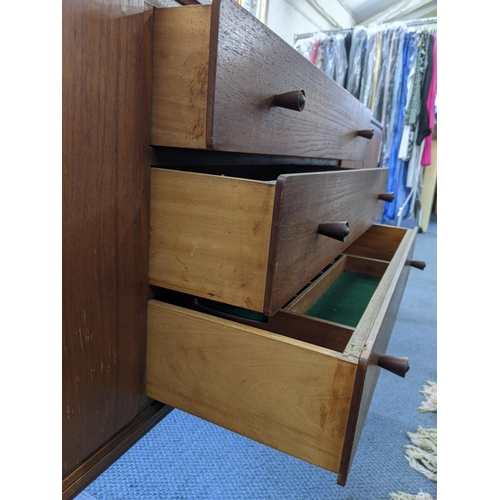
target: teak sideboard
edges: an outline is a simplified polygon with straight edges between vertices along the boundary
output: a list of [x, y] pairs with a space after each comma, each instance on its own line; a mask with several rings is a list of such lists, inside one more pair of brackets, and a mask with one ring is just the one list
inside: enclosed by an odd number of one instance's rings
[[378, 167], [383, 126], [372, 118], [370, 111], [232, 0], [214, 0], [212, 4], [156, 9], [140, 2], [125, 1], [95, 5], [87, 0], [63, 0], [63, 498], [73, 498], [175, 407], [338, 474], [338, 484], [345, 485], [381, 367], [402, 376], [408, 371], [408, 358], [387, 355], [386, 351], [410, 267], [425, 267], [412, 259], [416, 231], [378, 224], [385, 203], [393, 198], [386, 190], [388, 171]]

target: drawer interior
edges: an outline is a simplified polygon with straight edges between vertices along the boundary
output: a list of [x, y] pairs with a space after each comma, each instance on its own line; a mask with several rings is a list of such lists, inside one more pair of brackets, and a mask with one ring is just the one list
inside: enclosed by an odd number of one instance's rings
[[298, 303], [292, 306], [291, 310], [316, 318], [343, 324], [355, 328], [360, 320], [379, 284], [388, 264], [380, 263], [372, 268], [366, 260], [356, 257], [342, 256], [323, 278], [321, 286], [315, 286], [304, 295]]
[[[339, 484], [344, 484], [374, 388], [379, 368], [370, 368], [371, 359], [385, 352], [408, 269], [405, 265], [413, 246], [416, 231], [389, 227], [376, 227], [366, 238], [372, 240], [371, 245], [362, 241], [357, 255], [344, 254], [287, 305], [270, 317], [213, 301], [171, 291], [156, 295], [148, 307], [147, 395], [153, 398], [328, 470], [339, 473]], [[367, 277], [375, 289], [368, 293], [361, 317], [351, 321], [336, 317], [311, 317], [311, 309], [331, 287], [338, 287], [345, 275], [349, 278], [341, 289], [358, 288]], [[392, 254], [390, 261], [362, 255], [364, 246], [371, 246], [365, 255], [383, 256], [384, 241], [374, 242], [385, 232], [390, 236], [392, 248], [386, 255]]]
[[[376, 313], [380, 308], [392, 285], [394, 278], [400, 275], [402, 267], [405, 263], [403, 256], [407, 253], [408, 247], [413, 240], [411, 232], [403, 228], [379, 225], [374, 225], [344, 251], [342, 255], [317, 278], [284, 307], [282, 314], [289, 314], [296, 318], [307, 318], [313, 326], [328, 324], [331, 329], [327, 327], [321, 328], [321, 334], [316, 332], [313, 343], [324, 346], [331, 343], [332, 333], [343, 340], [336, 343], [336, 350], [351, 355], [359, 356], [375, 320]], [[307, 341], [308, 332], [301, 339]]]

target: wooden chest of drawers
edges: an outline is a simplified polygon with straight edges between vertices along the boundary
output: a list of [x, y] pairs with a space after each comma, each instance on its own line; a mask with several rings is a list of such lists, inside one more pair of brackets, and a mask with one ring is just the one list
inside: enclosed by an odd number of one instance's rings
[[[211, 6], [191, 6], [155, 11], [154, 32], [152, 143], [159, 148], [185, 149], [185, 161], [167, 168], [152, 168], [151, 181], [149, 281], [156, 291], [148, 310], [147, 395], [338, 474], [338, 484], [345, 484], [381, 367], [405, 376], [409, 360], [385, 354], [407, 278], [416, 231], [375, 224], [382, 214], [388, 172], [377, 167], [382, 131], [369, 110], [231, 0], [215, 0]], [[302, 159], [300, 167], [283, 164], [280, 174], [265, 181], [266, 162], [261, 160], [259, 177], [215, 175], [189, 165], [189, 154], [195, 150], [216, 150], [226, 154], [275, 155]], [[317, 171], [320, 160], [338, 160], [337, 168]], [[292, 99], [279, 97], [290, 90]]]

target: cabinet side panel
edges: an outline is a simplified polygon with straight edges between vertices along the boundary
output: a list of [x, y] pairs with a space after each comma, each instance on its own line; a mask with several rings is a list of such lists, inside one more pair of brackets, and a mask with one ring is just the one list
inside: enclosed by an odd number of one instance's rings
[[62, 107], [63, 133], [62, 182], [62, 316], [63, 328], [62, 351], [62, 402], [63, 476], [65, 476], [142, 411], [150, 402], [145, 395], [146, 321], [148, 290], [147, 272], [148, 254], [148, 225], [152, 9], [137, 1], [117, 0], [112, 3], [86, 0], [63, 0]]

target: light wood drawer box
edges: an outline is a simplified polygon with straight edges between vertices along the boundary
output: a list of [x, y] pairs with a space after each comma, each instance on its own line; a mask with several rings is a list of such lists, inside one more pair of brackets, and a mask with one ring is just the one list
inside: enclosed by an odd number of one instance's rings
[[[154, 17], [151, 145], [275, 155], [339, 159], [363, 162], [370, 139], [357, 135], [360, 130], [371, 130], [371, 112], [345, 90], [244, 9], [231, 0], [214, 0], [212, 5], [196, 5], [177, 8], [156, 9]], [[305, 91], [305, 108], [299, 111], [276, 106], [275, 96], [299, 90]]]
[[[342, 251], [382, 216], [384, 201], [379, 199], [387, 184], [388, 169], [367, 169], [280, 175], [276, 181], [266, 182], [157, 168], [151, 169], [149, 283], [154, 285], [273, 315]], [[345, 241], [339, 241], [319, 233], [324, 224], [340, 222], [341, 229], [345, 220], [349, 225], [349, 233]]]
[[[345, 484], [382, 364], [388, 359], [385, 355], [395, 318], [407, 279], [416, 231], [386, 226], [374, 226], [358, 240], [360, 244], [352, 250], [362, 256], [365, 248], [368, 255], [387, 258], [391, 261], [363, 257], [343, 256], [285, 308], [269, 319], [268, 323], [241, 319], [229, 320], [224, 318], [225, 313], [213, 308], [214, 314], [208, 314], [158, 300], [150, 300], [148, 313], [147, 392], [148, 396], [338, 474], [338, 484]], [[336, 278], [341, 279], [343, 268], [356, 272], [359, 279], [373, 280], [376, 275], [380, 280], [356, 325], [347, 325], [325, 319], [318, 319], [305, 314], [311, 304]], [[337, 295], [333, 308], [342, 303]], [[348, 292], [347, 284], [339, 293]], [[406, 371], [403, 361], [402, 377]]]

